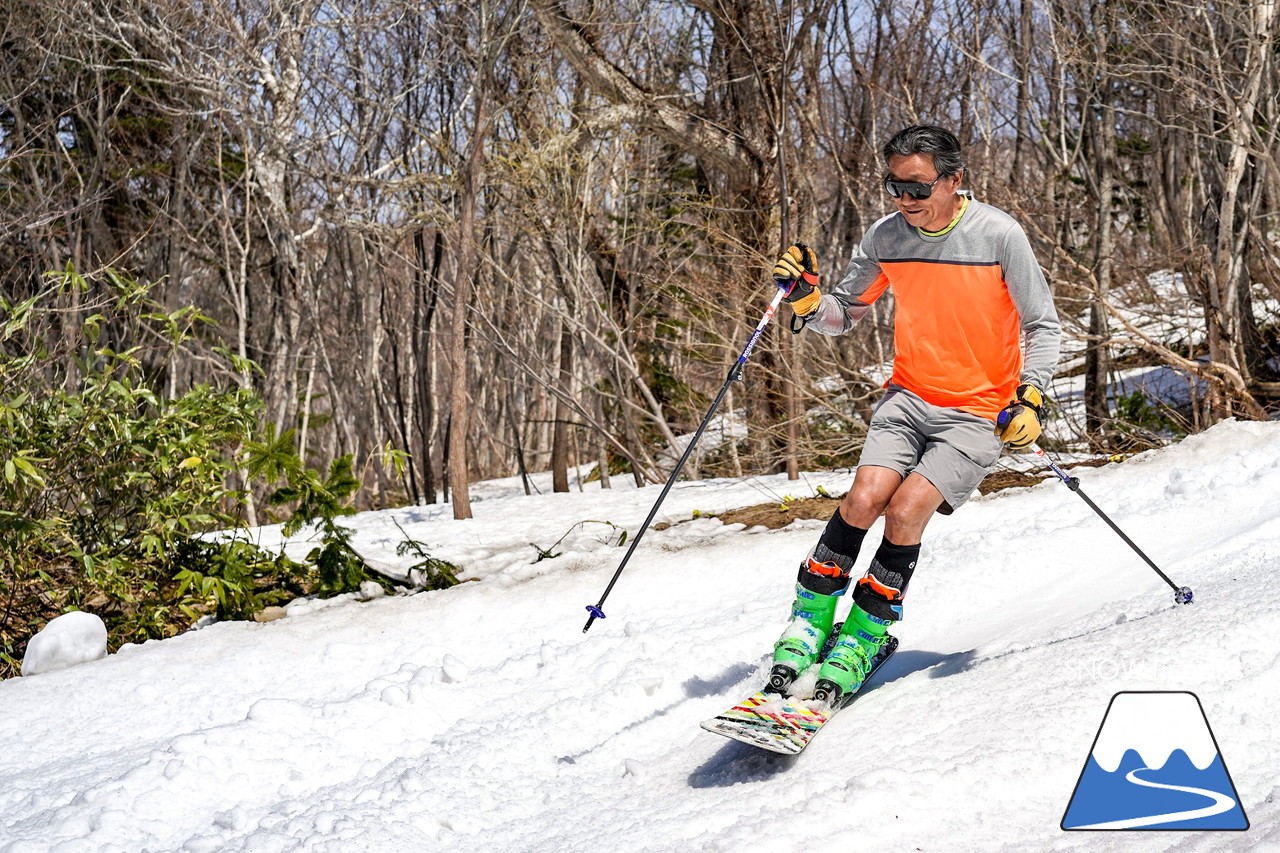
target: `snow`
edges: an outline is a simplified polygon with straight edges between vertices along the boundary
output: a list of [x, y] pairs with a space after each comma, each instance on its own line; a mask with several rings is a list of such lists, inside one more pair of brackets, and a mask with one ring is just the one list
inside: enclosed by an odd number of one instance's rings
[[[1178, 583], [1195, 588], [1196, 604], [1177, 607], [1167, 586], [1058, 480], [974, 499], [955, 515], [932, 522], [898, 634], [902, 645], [871, 686], [796, 759], [773, 755], [703, 732], [697, 725], [761, 685], [790, 604], [796, 568], [824, 524], [802, 520], [775, 532], [691, 516], [849, 485], [849, 472], [679, 483], [657, 518], [680, 523], [647, 534], [588, 634], [581, 628], [622, 557], [617, 527], [634, 533], [660, 490], [616, 487], [526, 497], [517, 479], [476, 485], [473, 521], [454, 521], [448, 507], [413, 507], [351, 517], [357, 549], [402, 570], [415, 558], [394, 555], [403, 530], [477, 580], [443, 591], [294, 608], [276, 622], [219, 623], [167, 640], [131, 646], [94, 663], [0, 683], [0, 851], [600, 851], [742, 850], [764, 844], [809, 850], [1280, 850], [1280, 578], [1280, 423], [1226, 423], [1172, 446], [1079, 474], [1083, 489]], [[1068, 833], [1058, 827], [1112, 695], [1141, 689], [1197, 693], [1252, 825], [1243, 833]], [[561, 555], [537, 561], [539, 547]]]
[[104, 658], [107, 654], [108, 636], [105, 624], [99, 616], [86, 612], [72, 611], [52, 619], [45, 627], [29, 640], [22, 664], [22, 676], [31, 676], [53, 671]]

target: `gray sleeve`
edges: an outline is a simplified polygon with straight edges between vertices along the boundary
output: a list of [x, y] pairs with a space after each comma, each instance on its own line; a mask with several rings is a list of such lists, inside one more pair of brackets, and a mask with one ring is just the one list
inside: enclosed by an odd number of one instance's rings
[[876, 222], [867, 232], [860, 244], [855, 247], [843, 277], [833, 288], [824, 292], [818, 307], [811, 313], [804, 317], [807, 327], [826, 335], [838, 335], [846, 333], [871, 310], [871, 305], [857, 299], [868, 290], [881, 274], [881, 269], [875, 249]]
[[1012, 301], [1019, 315], [1021, 329], [1024, 336], [1024, 362], [1021, 379], [1044, 390], [1056, 371], [1059, 358], [1062, 330], [1047, 282], [1022, 228], [1014, 223], [1007, 233], [1001, 262], [1003, 275]]

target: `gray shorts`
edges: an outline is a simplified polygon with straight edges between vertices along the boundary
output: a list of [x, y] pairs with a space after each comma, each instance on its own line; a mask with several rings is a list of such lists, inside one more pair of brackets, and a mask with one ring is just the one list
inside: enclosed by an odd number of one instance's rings
[[912, 470], [928, 479], [943, 495], [944, 503], [938, 511], [949, 515], [967, 500], [988, 471], [999, 460], [1003, 444], [994, 433], [994, 422], [958, 409], [934, 406], [900, 386], [890, 385], [886, 395], [875, 408], [859, 464], [885, 467], [896, 471], [905, 478]]

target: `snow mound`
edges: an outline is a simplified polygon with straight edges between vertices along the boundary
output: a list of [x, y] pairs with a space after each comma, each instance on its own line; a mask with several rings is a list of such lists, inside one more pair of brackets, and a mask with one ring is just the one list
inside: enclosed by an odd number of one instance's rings
[[30, 676], [57, 670], [100, 659], [106, 656], [108, 636], [104, 621], [96, 615], [80, 611], [74, 611], [62, 615], [52, 620], [29, 641], [23, 660], [22, 676]]

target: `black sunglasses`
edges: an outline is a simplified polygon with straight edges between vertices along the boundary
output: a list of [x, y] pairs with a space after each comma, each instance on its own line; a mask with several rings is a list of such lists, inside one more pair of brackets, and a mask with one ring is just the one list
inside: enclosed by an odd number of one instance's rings
[[931, 196], [933, 187], [948, 175], [939, 175], [939, 177], [930, 182], [898, 181], [889, 176], [885, 177], [883, 184], [887, 192], [895, 199], [901, 198], [904, 193], [917, 200], [927, 199]]

